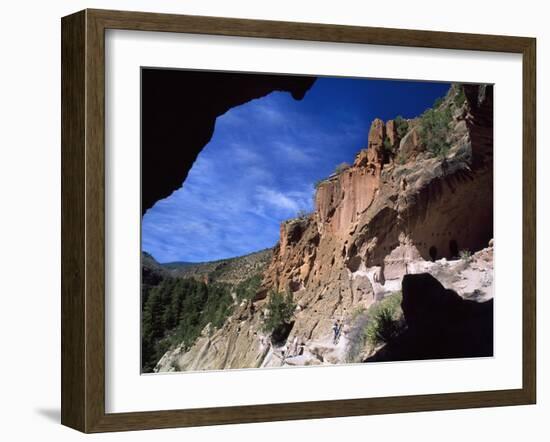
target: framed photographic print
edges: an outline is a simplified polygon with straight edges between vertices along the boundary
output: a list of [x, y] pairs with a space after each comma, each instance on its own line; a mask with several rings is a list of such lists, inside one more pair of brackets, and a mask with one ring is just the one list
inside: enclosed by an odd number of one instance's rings
[[62, 19], [62, 423], [85, 432], [95, 432], [528, 404], [536, 399], [535, 297], [535, 40], [530, 38], [95, 10], [85, 10]]

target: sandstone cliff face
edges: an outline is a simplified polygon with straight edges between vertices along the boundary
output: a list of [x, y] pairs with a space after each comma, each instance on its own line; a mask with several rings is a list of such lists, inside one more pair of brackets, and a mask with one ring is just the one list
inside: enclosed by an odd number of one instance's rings
[[[367, 307], [387, 294], [401, 289], [401, 280], [405, 274], [425, 272], [440, 273], [459, 294], [466, 297], [478, 287], [456, 288], [463, 280], [455, 280], [441, 269], [447, 261], [458, 262], [459, 250], [479, 251], [486, 247], [493, 234], [492, 107], [492, 87], [466, 86], [464, 102], [456, 99], [459, 89], [453, 86], [439, 108], [449, 108], [452, 115], [448, 140], [450, 148], [444, 159], [428, 152], [422, 142], [419, 119], [407, 120], [407, 131], [400, 136], [395, 122], [376, 119], [371, 125], [366, 148], [359, 151], [352, 166], [320, 183], [316, 193], [314, 214], [282, 223], [279, 243], [275, 248], [260, 291], [252, 302], [242, 306], [226, 325], [209, 337], [205, 334], [188, 353], [181, 355], [175, 350], [166, 354], [157, 370], [215, 369], [285, 364], [260, 330], [269, 291], [291, 291], [298, 306], [287, 343], [303, 343], [301, 364], [339, 362], [344, 342], [333, 348], [328, 344], [335, 319], [346, 320], [357, 307]], [[492, 266], [475, 272], [492, 278]], [[484, 299], [492, 298], [492, 282], [483, 293]]]

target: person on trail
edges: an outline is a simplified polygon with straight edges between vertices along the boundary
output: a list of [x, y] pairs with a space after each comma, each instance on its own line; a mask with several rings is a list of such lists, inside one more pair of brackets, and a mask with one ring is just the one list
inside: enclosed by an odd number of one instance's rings
[[298, 336], [295, 336], [291, 347], [291, 352], [290, 356], [293, 357], [297, 356], [298, 348]]
[[333, 325], [332, 329], [333, 329], [334, 336], [333, 339], [333, 343], [336, 344], [340, 328], [339, 320], [336, 320]]
[[304, 353], [305, 345], [305, 339], [304, 337], [300, 337], [300, 338], [297, 345], [297, 355], [299, 356], [303, 354]]
[[284, 345], [281, 350], [281, 366], [284, 366], [286, 361], [287, 355], [288, 357], [287, 349], [287, 345]]

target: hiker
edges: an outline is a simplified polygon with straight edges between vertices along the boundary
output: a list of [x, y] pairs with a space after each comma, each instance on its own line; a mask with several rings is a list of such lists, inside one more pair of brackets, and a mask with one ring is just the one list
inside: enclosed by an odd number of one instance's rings
[[295, 336], [291, 347], [291, 356], [293, 357], [297, 356], [298, 346], [298, 336]]
[[297, 348], [297, 355], [299, 356], [303, 354], [304, 353], [305, 345], [305, 339], [302, 337], [301, 337], [298, 343]]
[[334, 334], [333, 343], [336, 344], [340, 328], [339, 320], [336, 320], [333, 325], [332, 329]]
[[288, 356], [288, 350], [287, 345], [284, 345], [281, 349], [281, 366], [284, 366], [286, 361], [286, 359]]

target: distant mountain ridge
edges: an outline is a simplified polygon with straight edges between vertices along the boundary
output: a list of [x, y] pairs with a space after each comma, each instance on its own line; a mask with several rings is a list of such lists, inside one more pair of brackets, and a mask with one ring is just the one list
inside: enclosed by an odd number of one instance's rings
[[180, 261], [175, 261], [171, 262], [161, 263], [160, 265], [168, 269], [175, 269], [183, 267], [192, 265], [203, 264], [203, 263], [190, 262]]
[[181, 261], [164, 263], [160, 263], [150, 254], [146, 252], [142, 252], [142, 263], [144, 279], [145, 284], [147, 281], [146, 275], [156, 274], [181, 278], [192, 278], [208, 282], [218, 282], [234, 285], [248, 279], [255, 274], [259, 273], [263, 273], [272, 258], [272, 249], [265, 249], [260, 251], [237, 257], [207, 262], [196, 263]]

